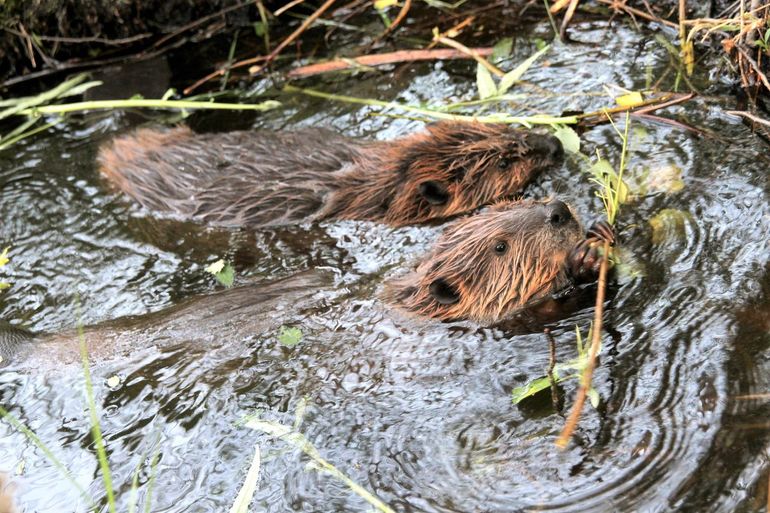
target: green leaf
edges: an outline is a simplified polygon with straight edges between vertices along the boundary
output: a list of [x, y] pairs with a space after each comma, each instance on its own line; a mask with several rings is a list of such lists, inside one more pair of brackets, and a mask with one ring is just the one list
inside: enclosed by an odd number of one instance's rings
[[8, 252], [10, 248], [6, 247], [0, 255], [0, 267], [2, 267], [7, 264], [10, 261], [7, 257]]
[[303, 336], [302, 332], [299, 328], [282, 326], [279, 333], [278, 338], [279, 343], [284, 346], [291, 348], [296, 346], [301, 341]]
[[489, 70], [480, 63], [477, 63], [477, 86], [481, 100], [497, 95], [498, 91], [491, 74]]
[[257, 22], [253, 23], [253, 28], [256, 36], [259, 37], [263, 37], [267, 32], [267, 25], [264, 23], [260, 21], [261, 22]]
[[513, 42], [513, 38], [503, 38], [494, 45], [492, 53], [490, 57], [490, 61], [496, 64], [504, 60], [509, 57], [512, 51]]
[[498, 94], [505, 94], [515, 82], [517, 82], [538, 58], [548, 50], [550, 46], [546, 46], [528, 58], [514, 69], [503, 76], [498, 87]]
[[233, 287], [235, 272], [233, 267], [228, 263], [221, 259], [206, 267], [205, 271], [213, 275], [219, 283], [228, 288]]
[[534, 380], [524, 385], [515, 388], [512, 392], [512, 398], [513, 404], [517, 404], [526, 398], [533, 396], [542, 391], [550, 388], [550, 378], [546, 376]]
[[565, 151], [576, 154], [580, 152], [580, 139], [577, 133], [572, 128], [565, 126], [558, 126], [553, 135], [559, 139]]

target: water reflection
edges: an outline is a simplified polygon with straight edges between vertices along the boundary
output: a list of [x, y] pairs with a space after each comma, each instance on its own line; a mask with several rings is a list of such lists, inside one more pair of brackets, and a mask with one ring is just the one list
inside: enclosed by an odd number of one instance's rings
[[[0, 161], [0, 242], [13, 244], [12, 290], [0, 301], [0, 313], [42, 331], [60, 332], [76, 322], [73, 292], [80, 292], [84, 323], [159, 310], [216, 287], [201, 268], [214, 257], [230, 256], [238, 265], [250, 299], [226, 303], [214, 312], [193, 300], [146, 321], [119, 323], [104, 340], [94, 340], [94, 377], [121, 507], [125, 506], [134, 468], [157, 452], [159, 457], [153, 505], [166, 511], [222, 511], [232, 503], [257, 442], [265, 454], [256, 511], [368, 511], [368, 506], [338, 481], [306, 468], [306, 457], [235, 422], [255, 410], [268, 419], [291, 425], [296, 407], [304, 397], [309, 405], [301, 428], [326, 458], [399, 511], [452, 512], [487, 511], [761, 511], [768, 453], [767, 399], [739, 397], [767, 392], [768, 245], [770, 226], [767, 175], [759, 156], [766, 151], [737, 120], [725, 118], [702, 99], [677, 108], [695, 126], [708, 126], [719, 138], [703, 137], [663, 124], [638, 122], [628, 167], [633, 173], [672, 165], [682, 170], [683, 191], [648, 193], [622, 211], [625, 248], [642, 263], [646, 275], [617, 283], [609, 302], [602, 360], [594, 381], [603, 401], [598, 410], [586, 409], [573, 445], [562, 453], [553, 445], [564, 419], [546, 405], [512, 406], [510, 390], [544, 373], [548, 363], [547, 341], [538, 331], [419, 322], [394, 315], [376, 298], [383, 280], [422, 253], [440, 228], [391, 229], [353, 221], [264, 232], [213, 232], [190, 225], [154, 220], [103, 190], [93, 172], [94, 142], [124, 128], [104, 121], [89, 128], [67, 126], [19, 146], [18, 155]], [[103, 497], [82, 394], [82, 377], [70, 336], [69, 365], [46, 343], [32, 366], [0, 373], [1, 403], [36, 432], [95, 497]], [[546, 68], [534, 70], [531, 81], [550, 91], [600, 90], [606, 82], [636, 89], [644, 84], [647, 69], [660, 70], [669, 62], [664, 50], [653, 48], [639, 57], [633, 44], [651, 39], [618, 25], [609, 33], [597, 24], [575, 26], [575, 38], [592, 44], [563, 47]], [[0, 452], [10, 471], [24, 461], [20, 500], [36, 512], [87, 507], [39, 449], [6, 424], [0, 424]], [[268, 113], [258, 124], [271, 127], [326, 124], [352, 135], [372, 133], [388, 138], [417, 126], [411, 121], [369, 117], [369, 110], [293, 97], [285, 111]], [[467, 94], [473, 84], [451, 78], [472, 69], [466, 62], [411, 67], [380, 95], [422, 100]], [[600, 209], [575, 161], [535, 182], [531, 195], [558, 193], [587, 215]], [[591, 306], [579, 304], [574, 312], [552, 324], [560, 362], [574, 358], [574, 326], [588, 327]], [[584, 134], [584, 151], [616, 158], [621, 150], [611, 127], [597, 127]], [[599, 108], [605, 99], [545, 95], [533, 101], [544, 111]], [[682, 224], [656, 238], [647, 221], [664, 209], [685, 212]], [[333, 85], [364, 97], [381, 79], [366, 76]], [[292, 349], [277, 342], [278, 329], [285, 324], [302, 329], [303, 341]], [[267, 286], [263, 280], [308, 271], [317, 281], [280, 281]], [[109, 388], [107, 378], [118, 375], [121, 384]], [[99, 357], [99, 344], [115, 347]], [[144, 468], [139, 483], [148, 483], [149, 471]]]

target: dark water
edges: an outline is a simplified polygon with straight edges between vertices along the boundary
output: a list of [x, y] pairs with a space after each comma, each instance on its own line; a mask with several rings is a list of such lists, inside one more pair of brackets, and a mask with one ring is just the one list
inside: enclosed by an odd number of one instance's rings
[[[393, 315], [375, 298], [384, 279], [426, 250], [439, 228], [391, 229], [366, 223], [343, 222], [254, 233], [207, 231], [193, 225], [158, 221], [106, 191], [96, 177], [94, 158], [98, 144], [138, 123], [136, 118], [116, 113], [84, 116], [0, 154], [0, 245], [12, 244], [12, 262], [4, 278], [15, 286], [0, 296], [0, 314], [38, 331], [55, 332], [110, 319], [162, 310], [186, 298], [218, 289], [203, 267], [220, 256], [235, 261], [242, 284], [309, 271], [316, 281], [287, 282], [285, 294], [266, 299], [257, 285], [252, 308], [230, 318], [193, 301], [185, 312], [200, 310], [199, 321], [164, 331], [164, 313], [139, 323], [139, 344], [121, 346], [117, 356], [94, 358], [92, 369], [119, 505], [125, 511], [133, 472], [142, 463], [140, 499], [148, 493], [149, 459], [158, 453], [153, 511], [227, 511], [240, 487], [257, 443], [264, 457], [253, 511], [370, 511], [370, 507], [334, 478], [307, 468], [308, 459], [297, 450], [237, 423], [249, 412], [290, 426], [298, 405], [308, 401], [301, 429], [326, 459], [398, 511], [452, 512], [521, 511], [764, 511], [770, 449], [768, 397], [745, 398], [770, 392], [770, 218], [767, 147], [736, 119], [722, 112], [736, 106], [729, 90], [703, 68], [691, 81], [704, 95], [666, 113], [706, 132], [706, 136], [662, 123], [633, 120], [629, 167], [632, 176], [680, 168], [684, 189], [649, 192], [623, 208], [620, 221], [622, 243], [642, 276], [618, 279], [609, 300], [601, 361], [594, 380], [602, 401], [598, 409], [586, 408], [573, 444], [563, 453], [553, 444], [565, 420], [544, 401], [512, 406], [511, 389], [545, 373], [549, 351], [543, 334], [519, 334], [462, 323], [422, 325]], [[554, 48], [527, 76], [525, 103], [539, 111], [593, 110], [610, 104], [604, 85], [640, 89], [661, 77], [670, 65], [669, 56], [653, 35], [596, 22], [577, 25], [572, 46]], [[25, 367], [3, 369], [0, 379], [1, 404], [33, 429], [97, 501], [105, 500], [84, 398], [82, 370], [45, 344]], [[473, 98], [474, 64], [457, 62], [408, 65], [389, 75], [338, 76], [313, 81], [317, 89], [415, 103]], [[83, 511], [88, 507], [40, 449], [6, 423], [0, 423], [0, 470], [16, 474], [19, 502], [29, 511]], [[253, 127], [279, 129], [320, 124], [350, 135], [388, 139], [420, 128], [419, 122], [376, 115], [368, 108], [280, 94], [285, 107], [248, 121]], [[589, 220], [597, 218], [602, 208], [578, 162], [570, 161], [539, 179], [528, 192], [535, 197], [557, 192]], [[587, 329], [593, 311], [587, 307], [553, 324], [560, 362], [575, 357], [574, 325]], [[619, 159], [619, 141], [611, 126], [599, 126], [582, 135], [584, 152]], [[244, 117], [219, 115], [194, 119], [206, 128], [223, 130], [244, 124]], [[655, 232], [648, 221], [666, 209], [680, 211], [680, 226]], [[300, 327], [304, 340], [291, 349], [276, 341], [281, 325]], [[535, 44], [521, 38], [514, 49], [516, 62], [533, 53]], [[672, 89], [675, 77], [669, 72], [661, 87]], [[548, 27], [538, 24], [531, 35], [545, 35]], [[121, 383], [111, 387], [107, 378], [118, 375]]]

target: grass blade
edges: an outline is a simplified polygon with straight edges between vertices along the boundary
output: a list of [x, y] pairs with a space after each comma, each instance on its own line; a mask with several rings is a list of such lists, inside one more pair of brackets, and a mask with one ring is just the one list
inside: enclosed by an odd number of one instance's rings
[[63, 464], [34, 432], [6, 410], [0, 406], [0, 418], [3, 418], [17, 430], [26, 436], [33, 444], [39, 448], [48, 459], [67, 481], [71, 483], [81, 496], [89, 505], [90, 510], [96, 509], [97, 507], [93, 500], [87, 493], [83, 487], [75, 480], [67, 468]]
[[102, 476], [107, 496], [108, 506], [111, 513], [116, 513], [116, 506], [112, 481], [111, 474], [100, 426], [98, 414], [94, 397], [93, 388], [88, 359], [86, 343], [82, 325], [79, 322], [78, 329], [78, 333], [85, 383], [86, 393], [91, 423], [91, 429], [96, 449], [99, 465], [102, 472]]
[[253, 459], [243, 484], [230, 510], [230, 513], [248, 513], [248, 508], [258, 487], [260, 475], [260, 449], [256, 444]]

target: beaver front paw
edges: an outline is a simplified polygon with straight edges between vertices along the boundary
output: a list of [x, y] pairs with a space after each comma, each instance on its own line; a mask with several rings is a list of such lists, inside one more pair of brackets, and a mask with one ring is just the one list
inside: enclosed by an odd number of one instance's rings
[[594, 281], [598, 278], [601, 262], [600, 251], [605, 242], [609, 242], [610, 246], [614, 246], [615, 242], [615, 234], [611, 225], [604, 221], [600, 221], [593, 224], [587, 233], [587, 237], [572, 249], [568, 257], [568, 268], [571, 275], [575, 282], [580, 283], [586, 283]]
[[609, 241], [611, 247], [615, 245], [615, 233], [613, 228], [607, 221], [598, 221], [590, 227], [587, 233], [587, 239], [596, 239], [601, 242], [605, 241]]

